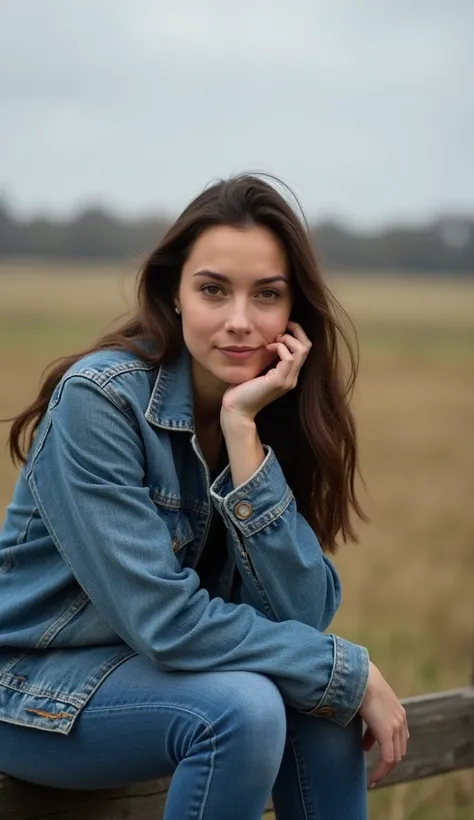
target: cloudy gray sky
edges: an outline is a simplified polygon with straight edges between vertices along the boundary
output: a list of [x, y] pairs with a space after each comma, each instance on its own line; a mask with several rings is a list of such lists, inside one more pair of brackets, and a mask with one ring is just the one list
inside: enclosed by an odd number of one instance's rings
[[70, 213], [88, 201], [101, 202], [122, 213], [137, 214], [165, 209], [174, 214], [210, 180], [236, 171], [262, 169], [279, 175], [294, 188], [310, 218], [337, 216], [357, 226], [377, 226], [393, 219], [424, 219], [443, 211], [474, 213], [474, 0], [166, 0], [0, 0], [0, 191], [19, 212], [30, 214], [42, 208], [53, 214]]

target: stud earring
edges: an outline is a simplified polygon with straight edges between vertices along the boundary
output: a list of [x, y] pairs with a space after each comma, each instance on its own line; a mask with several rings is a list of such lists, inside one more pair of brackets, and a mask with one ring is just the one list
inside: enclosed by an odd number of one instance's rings
[[175, 306], [175, 308], [174, 308], [177, 315], [180, 315], [180, 310], [179, 306]]

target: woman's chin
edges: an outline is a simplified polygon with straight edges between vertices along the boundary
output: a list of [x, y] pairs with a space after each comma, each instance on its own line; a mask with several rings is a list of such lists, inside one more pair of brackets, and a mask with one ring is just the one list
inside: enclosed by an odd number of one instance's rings
[[237, 385], [254, 379], [266, 372], [272, 364], [274, 360], [274, 356], [265, 355], [263, 356], [258, 354], [246, 360], [236, 360], [222, 361], [224, 357], [220, 356], [221, 361], [218, 361], [213, 358], [212, 362], [208, 359], [207, 366], [214, 377], [228, 385]]
[[261, 371], [256, 369], [254, 365], [252, 366], [241, 364], [237, 367], [233, 366], [232, 367], [220, 368], [218, 373], [214, 371], [216, 376], [227, 384], [230, 385], [237, 385], [246, 382], [255, 378], [259, 375]]

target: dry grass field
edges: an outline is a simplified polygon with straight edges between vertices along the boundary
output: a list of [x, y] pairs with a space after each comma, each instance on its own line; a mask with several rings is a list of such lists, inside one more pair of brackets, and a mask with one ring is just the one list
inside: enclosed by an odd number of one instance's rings
[[[356, 277], [342, 275], [330, 277], [335, 291], [355, 322], [360, 339], [361, 365], [354, 401], [361, 441], [361, 465], [367, 488], [362, 497], [372, 522], [360, 528], [360, 545], [343, 547], [336, 559], [344, 583], [344, 601], [333, 628], [342, 635], [368, 646], [373, 658], [401, 697], [465, 685], [469, 678], [474, 638], [474, 284], [463, 280], [417, 279], [394, 277]], [[0, 418], [15, 413], [34, 397], [42, 370], [51, 359], [89, 345], [112, 319], [133, 303], [133, 267], [29, 264], [0, 265]], [[474, 820], [474, 774], [467, 772], [385, 790], [371, 795], [371, 820]], [[4, 448], [8, 426], [0, 425], [0, 509], [7, 505], [16, 475]]]

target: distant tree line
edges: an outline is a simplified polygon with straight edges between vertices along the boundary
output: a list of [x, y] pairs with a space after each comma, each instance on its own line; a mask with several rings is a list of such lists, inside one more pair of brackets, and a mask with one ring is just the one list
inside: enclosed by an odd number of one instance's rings
[[[474, 219], [445, 216], [424, 226], [409, 226], [391, 227], [371, 233], [357, 233], [335, 222], [327, 221], [310, 227], [319, 258], [327, 268], [375, 270], [404, 270], [426, 272], [474, 274]], [[0, 201], [0, 257], [37, 257], [45, 259], [110, 260], [130, 258], [151, 251], [166, 231], [169, 222], [163, 218], [123, 219], [99, 207], [89, 207], [67, 221], [40, 216], [33, 219], [18, 219], [6, 203]]]

